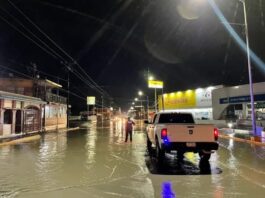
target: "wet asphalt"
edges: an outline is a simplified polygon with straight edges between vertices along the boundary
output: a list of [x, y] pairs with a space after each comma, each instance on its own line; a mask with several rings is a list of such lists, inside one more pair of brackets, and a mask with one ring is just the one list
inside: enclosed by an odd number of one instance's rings
[[226, 197], [254, 197], [261, 198], [265, 197], [265, 147], [256, 146], [231, 140], [219, 139], [220, 147], [217, 153], [212, 154], [209, 163], [201, 162], [197, 154], [186, 153], [183, 161], [178, 161], [175, 155], [166, 155], [166, 161], [162, 164], [158, 163], [152, 153], [147, 152], [146, 145], [146, 137], [143, 126], [135, 126], [132, 143], [124, 143], [124, 124], [122, 120], [93, 123], [76, 121], [71, 125], [81, 127], [75, 131], [59, 133], [49, 133], [42, 136], [41, 140], [28, 143], [22, 143], [17, 145], [0, 147], [0, 197], [73, 197], [77, 198], [82, 197], [163, 197], [167, 198], [182, 197], [194, 198], [203, 197], [217, 198]]

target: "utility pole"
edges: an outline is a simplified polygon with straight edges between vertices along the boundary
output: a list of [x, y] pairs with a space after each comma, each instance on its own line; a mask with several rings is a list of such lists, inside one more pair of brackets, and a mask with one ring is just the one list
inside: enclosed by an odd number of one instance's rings
[[33, 77], [33, 93], [34, 97], [39, 97], [38, 90], [38, 80], [39, 76], [38, 74], [37, 65], [35, 63], [31, 63], [32, 67], [33, 75], [32, 73]]
[[70, 98], [69, 96], [70, 92], [70, 77], [71, 65], [70, 67], [69, 63], [64, 64], [66, 65], [67, 69], [67, 128], [69, 128], [69, 122], [70, 110], [69, 105], [70, 107], [70, 100], [69, 102]]
[[149, 113], [149, 99], [148, 95], [146, 96], [147, 102], [147, 119], [148, 121]]
[[247, 54], [248, 67], [249, 81], [250, 97], [251, 105], [251, 109], [252, 127], [254, 135], [256, 135], [256, 123], [255, 110], [254, 101], [253, 86], [252, 77], [251, 62], [250, 57], [249, 40], [248, 31], [247, 14], [246, 9], [245, 0], [240, 0], [241, 3], [242, 1], [244, 13], [245, 31], [246, 38]]
[[162, 99], [161, 97], [162, 105], [162, 110], [164, 111], [165, 110], [164, 107], [164, 92], [162, 87]]
[[68, 73], [67, 78], [67, 128], [69, 128], [69, 90], [70, 86], [69, 75], [70, 70], [69, 72], [69, 67], [68, 70], [67, 75]]
[[102, 111], [102, 124], [103, 122], [103, 95], [101, 96], [102, 102], [101, 100], [102, 104], [102, 109], [101, 107]]
[[155, 87], [155, 112], [157, 112], [157, 92]]

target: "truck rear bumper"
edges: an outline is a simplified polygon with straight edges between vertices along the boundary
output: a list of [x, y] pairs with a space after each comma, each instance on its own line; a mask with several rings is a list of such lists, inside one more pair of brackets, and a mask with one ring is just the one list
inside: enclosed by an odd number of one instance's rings
[[164, 149], [166, 151], [177, 150], [186, 152], [188, 151], [192, 152], [196, 152], [204, 150], [207, 151], [218, 150], [219, 145], [218, 144], [217, 142], [195, 142], [195, 146], [194, 143], [188, 144], [190, 143], [182, 142], [170, 142], [166, 144], [162, 144], [162, 149]]

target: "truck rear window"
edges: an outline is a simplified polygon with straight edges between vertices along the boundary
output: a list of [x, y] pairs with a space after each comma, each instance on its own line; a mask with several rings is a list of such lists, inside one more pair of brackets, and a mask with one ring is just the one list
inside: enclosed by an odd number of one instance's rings
[[191, 114], [179, 114], [173, 113], [171, 114], [161, 114], [159, 119], [159, 123], [194, 123], [194, 122], [193, 118]]

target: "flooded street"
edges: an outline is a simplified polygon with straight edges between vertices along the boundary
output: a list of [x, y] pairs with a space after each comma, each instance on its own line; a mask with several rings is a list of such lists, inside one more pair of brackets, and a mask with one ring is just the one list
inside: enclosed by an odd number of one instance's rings
[[197, 154], [186, 153], [184, 162], [180, 162], [172, 155], [168, 155], [165, 164], [159, 166], [155, 159], [146, 152], [146, 138], [143, 128], [137, 127], [133, 133], [133, 143], [124, 143], [124, 131], [121, 122], [113, 122], [101, 124], [81, 122], [75, 124], [81, 126], [79, 130], [66, 133], [51, 133], [43, 135], [40, 141], [28, 143], [21, 143], [20, 145], [0, 147], [0, 197], [95, 197], [197, 197], [209, 197], [213, 198], [228, 197], [265, 197], [265, 148], [257, 147], [244, 143], [239, 143], [232, 140], [220, 140], [220, 147], [217, 153], [213, 154], [209, 163], [200, 163]]

